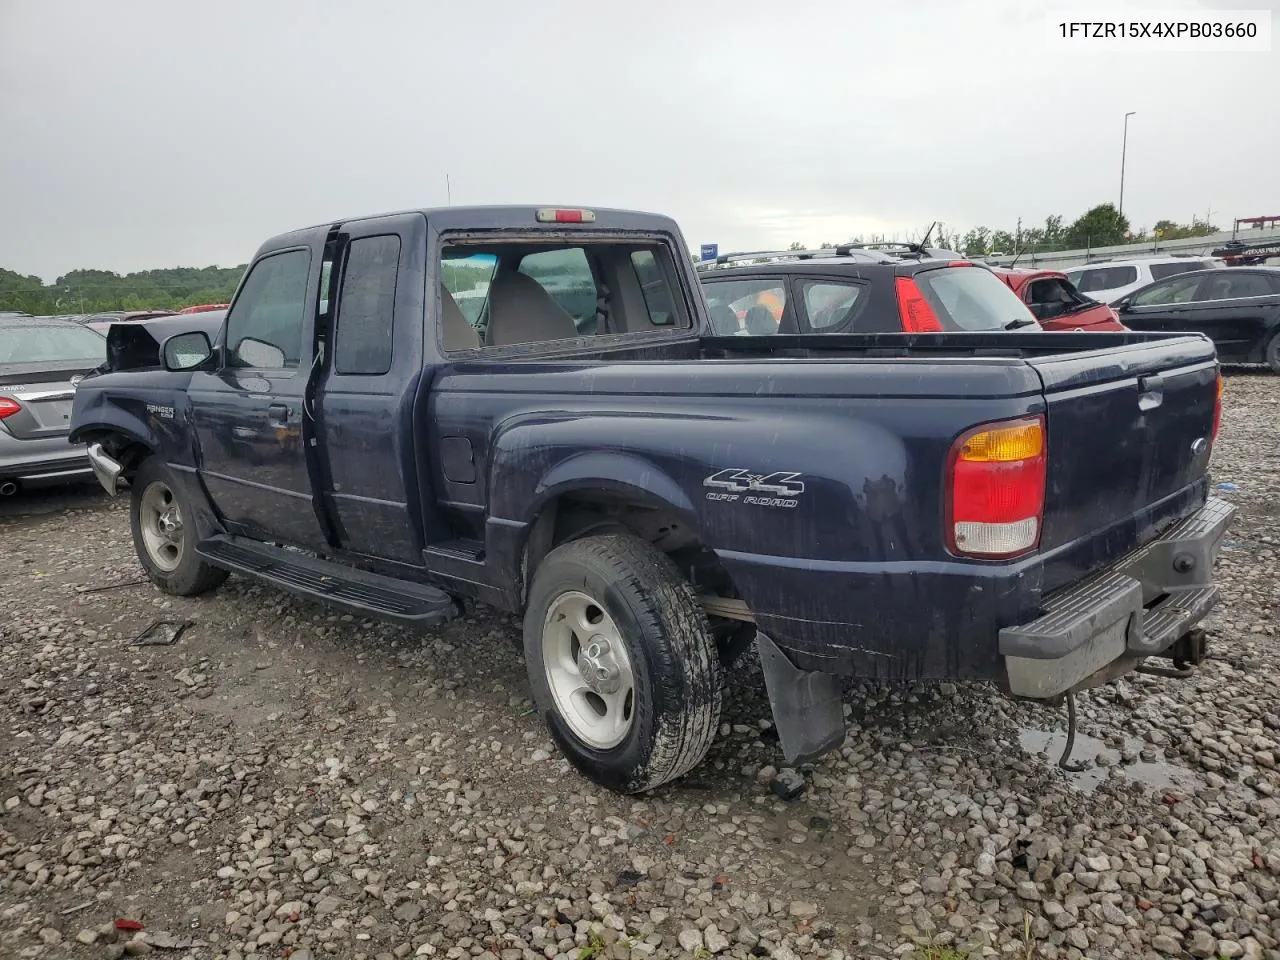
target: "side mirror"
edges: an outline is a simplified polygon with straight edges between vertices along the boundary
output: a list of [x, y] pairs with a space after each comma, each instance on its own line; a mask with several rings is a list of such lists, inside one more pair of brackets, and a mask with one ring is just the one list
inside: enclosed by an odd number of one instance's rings
[[212, 355], [212, 346], [208, 337], [202, 330], [173, 335], [165, 340], [161, 349], [162, 361], [165, 369], [172, 372], [179, 372], [189, 370], [199, 366]]
[[1119, 313], [1129, 312], [1131, 308], [1131, 304], [1129, 298], [1123, 298], [1111, 305], [1114, 310]]
[[283, 369], [286, 365], [286, 359], [284, 351], [274, 344], [246, 336], [235, 346], [234, 357], [238, 360], [240, 365], [262, 369]]

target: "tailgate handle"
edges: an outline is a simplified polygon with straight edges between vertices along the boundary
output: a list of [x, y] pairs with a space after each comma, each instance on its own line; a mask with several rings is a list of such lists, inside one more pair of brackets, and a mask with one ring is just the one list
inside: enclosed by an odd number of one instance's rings
[[290, 412], [288, 406], [283, 403], [271, 403], [268, 408], [268, 416], [271, 421], [286, 422]]
[[1163, 392], [1164, 378], [1159, 374], [1153, 374], [1139, 378], [1138, 385], [1140, 393], [1139, 400], [1139, 409], [1145, 411], [1150, 410], [1160, 406], [1163, 400]]

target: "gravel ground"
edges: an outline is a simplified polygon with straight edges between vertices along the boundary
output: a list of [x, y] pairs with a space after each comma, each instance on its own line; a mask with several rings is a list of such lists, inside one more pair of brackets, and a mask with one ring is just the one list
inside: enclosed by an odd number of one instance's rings
[[[786, 783], [757, 666], [740, 667], [712, 755], [691, 777], [642, 799], [611, 796], [572, 774], [531, 712], [523, 665], [511, 651], [516, 621], [487, 611], [425, 635], [356, 620], [234, 579], [210, 598], [174, 601], [139, 583], [124, 506], [89, 491], [18, 497], [0, 506], [0, 956], [97, 958], [154, 953], [173, 958], [463, 957], [546, 958], [751, 957], [1280, 957], [1280, 670], [1275, 665], [1280, 484], [1280, 379], [1240, 373], [1231, 377], [1215, 475], [1242, 509], [1219, 565], [1225, 599], [1209, 623], [1214, 657], [1189, 681], [1137, 677], [1081, 696], [1083, 773], [1066, 774], [1052, 765], [1063, 742], [1061, 711], [1009, 702], [984, 685], [852, 686], [850, 732], [843, 748], [815, 766], [798, 798], [779, 799]], [[195, 622], [173, 645], [137, 646], [131, 641], [156, 618]]]

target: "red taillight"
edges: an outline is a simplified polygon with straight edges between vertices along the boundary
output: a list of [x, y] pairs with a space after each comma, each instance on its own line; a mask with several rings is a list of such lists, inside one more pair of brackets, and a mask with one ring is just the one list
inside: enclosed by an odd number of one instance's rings
[[[1224, 380], [1219, 372], [1217, 378], [1215, 404], [1211, 438], [1211, 443], [1216, 443], [1220, 428], [1222, 412], [1222, 401], [1224, 386]], [[0, 416], [5, 415], [0, 412]]]
[[543, 208], [536, 211], [536, 218], [538, 222], [570, 223], [589, 223], [595, 221], [595, 215], [593, 211], [581, 209]]
[[21, 404], [14, 400], [6, 397], [0, 397], [0, 420], [4, 419], [17, 413], [22, 410]]
[[959, 267], [971, 267], [975, 265], [969, 261], [952, 261], [948, 262], [947, 266], [952, 268]]
[[946, 522], [947, 548], [956, 555], [988, 559], [1005, 559], [1029, 553], [1039, 545], [1043, 515], [1046, 478], [1045, 430], [1043, 416], [980, 426], [960, 436], [951, 449], [948, 468]]
[[914, 280], [908, 277], [897, 277], [896, 288], [900, 313], [904, 331], [910, 333], [941, 332], [943, 328], [932, 308]]

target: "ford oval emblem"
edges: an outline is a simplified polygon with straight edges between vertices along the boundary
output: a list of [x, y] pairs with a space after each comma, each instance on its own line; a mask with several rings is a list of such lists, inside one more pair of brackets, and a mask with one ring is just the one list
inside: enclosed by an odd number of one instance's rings
[[1191, 450], [1193, 457], [1198, 457], [1206, 451], [1208, 444], [1206, 438], [1201, 437], [1194, 440], [1191, 445]]

